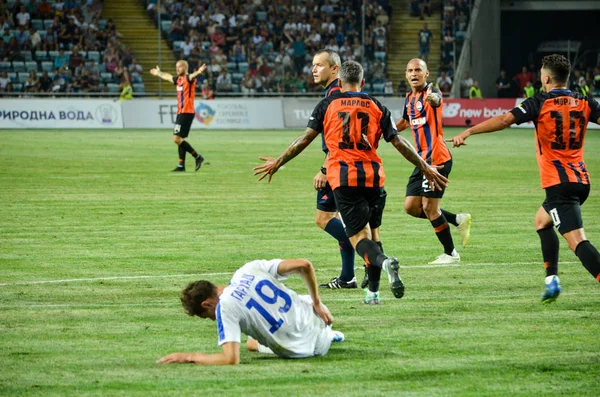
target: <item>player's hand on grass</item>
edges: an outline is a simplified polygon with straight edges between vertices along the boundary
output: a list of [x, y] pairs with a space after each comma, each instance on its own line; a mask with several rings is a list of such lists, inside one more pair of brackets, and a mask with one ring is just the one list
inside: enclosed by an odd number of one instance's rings
[[448, 139], [446, 139], [446, 142], [451, 142], [453, 143], [453, 147], [458, 147], [466, 145], [465, 140], [471, 135], [467, 131], [463, 131], [463, 132], [456, 136], [452, 138]]
[[158, 363], [188, 363], [192, 362], [190, 353], [172, 353], [156, 361]]
[[429, 182], [432, 190], [442, 190], [442, 187], [446, 187], [449, 181], [446, 177], [440, 174], [438, 170], [443, 168], [445, 166], [441, 165], [434, 166], [428, 165], [426, 169], [422, 171], [424, 175]]
[[315, 313], [324, 321], [326, 325], [331, 325], [333, 322], [333, 317], [332, 315], [326, 306], [325, 306], [320, 302], [317, 304], [313, 303], [313, 308]]
[[314, 180], [314, 187], [316, 190], [320, 190], [325, 188], [327, 183], [327, 176], [320, 171], [315, 175]]
[[277, 165], [277, 161], [275, 158], [265, 157], [260, 157], [258, 158], [266, 163], [257, 166], [253, 168], [255, 177], [257, 175], [261, 175], [258, 180], [259, 181], [263, 180], [265, 177], [269, 176], [268, 183], [270, 183], [272, 178], [273, 174], [277, 172], [279, 168]]

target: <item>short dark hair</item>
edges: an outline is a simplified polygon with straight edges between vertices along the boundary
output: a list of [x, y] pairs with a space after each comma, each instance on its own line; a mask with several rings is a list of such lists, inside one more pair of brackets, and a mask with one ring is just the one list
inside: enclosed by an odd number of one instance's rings
[[185, 312], [190, 316], [199, 316], [204, 313], [204, 309], [201, 304], [207, 299], [216, 296], [216, 286], [209, 281], [201, 280], [189, 284], [181, 293], [180, 298]]
[[328, 54], [328, 62], [330, 67], [332, 67], [336, 64], [339, 68], [341, 65], [341, 61], [340, 57], [338, 53], [332, 50], [328, 49], [323, 49], [318, 51], [315, 55], [316, 56], [324, 53]]
[[348, 84], [361, 84], [363, 77], [364, 72], [362, 66], [358, 62], [354, 61], [346, 61], [341, 66], [338, 74], [341, 81]]
[[550, 54], [552, 55], [545, 56], [542, 61], [542, 68], [546, 69], [550, 74], [556, 83], [567, 83], [569, 77], [571, 66], [569, 60], [565, 57], [561, 55], [557, 54]]

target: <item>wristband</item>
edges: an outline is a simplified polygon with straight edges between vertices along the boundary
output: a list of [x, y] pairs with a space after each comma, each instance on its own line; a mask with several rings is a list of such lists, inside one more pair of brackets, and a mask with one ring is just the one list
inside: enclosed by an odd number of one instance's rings
[[322, 174], [326, 175], [326, 167], [321, 167], [320, 170]]

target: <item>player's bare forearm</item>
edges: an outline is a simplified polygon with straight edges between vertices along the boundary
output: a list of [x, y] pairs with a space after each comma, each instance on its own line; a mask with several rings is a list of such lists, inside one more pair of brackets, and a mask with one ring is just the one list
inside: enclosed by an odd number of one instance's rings
[[308, 127], [303, 134], [295, 139], [289, 146], [276, 160], [276, 167], [279, 168], [291, 160], [299, 154], [315, 139], [318, 134], [318, 132]]
[[474, 126], [470, 128], [465, 131], [470, 135], [493, 132], [501, 130], [507, 128], [511, 125], [516, 122], [516, 117], [511, 113], [509, 112], [502, 115], [494, 117]]
[[190, 363], [202, 365], [237, 365], [240, 361], [240, 355], [239, 351], [240, 347], [240, 343], [232, 342], [228, 342], [222, 345], [223, 351], [222, 353], [207, 354], [201, 353], [172, 353], [158, 360], [157, 363]]
[[164, 72], [160, 71], [158, 72], [157, 72], [156, 76], [164, 80], [172, 82], [173, 80], [173, 76], [169, 73]]
[[409, 127], [410, 124], [408, 120], [402, 119], [396, 123], [396, 127], [398, 131], [399, 132], [400, 132]]
[[396, 149], [399, 152], [410, 162], [423, 171], [427, 167], [427, 163], [422, 159], [411, 144], [403, 137], [398, 135], [390, 142]]
[[198, 70], [190, 74], [190, 80], [193, 80], [205, 71], [206, 67], [206, 66], [204, 63]]

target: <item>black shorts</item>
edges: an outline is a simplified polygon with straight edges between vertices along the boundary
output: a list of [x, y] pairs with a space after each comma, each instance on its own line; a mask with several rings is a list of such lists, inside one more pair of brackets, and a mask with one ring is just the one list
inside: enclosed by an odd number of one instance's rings
[[[406, 190], [406, 196], [413, 196], [433, 198], [442, 198], [445, 191], [445, 186], [440, 189], [432, 190], [429, 185], [429, 181], [424, 176], [422, 172], [419, 168], [415, 168], [415, 169], [409, 178]], [[441, 175], [448, 177], [452, 169], [453, 159], [443, 163], [443, 168], [438, 170]]]
[[177, 115], [176, 122], [174, 126], [174, 131], [173, 135], [177, 135], [178, 136], [184, 138], [188, 137], [191, 126], [195, 116], [195, 114], [191, 113], [182, 113]]
[[385, 207], [387, 192], [382, 188], [354, 187], [339, 187], [333, 191], [338, 210], [345, 225], [346, 234], [350, 237], [354, 236], [359, 232], [368, 224], [373, 228], [378, 228], [382, 222], [382, 215]]
[[551, 217], [555, 226], [561, 235], [583, 227], [583, 223], [581, 215], [581, 207], [588, 197], [590, 192], [590, 185], [578, 183], [564, 183], [545, 188], [546, 194], [546, 198], [542, 204], [542, 206]]
[[337, 207], [335, 201], [334, 194], [328, 182], [325, 187], [325, 188], [318, 190], [316, 199], [317, 205], [317, 209], [321, 211], [328, 212], [337, 212]]

